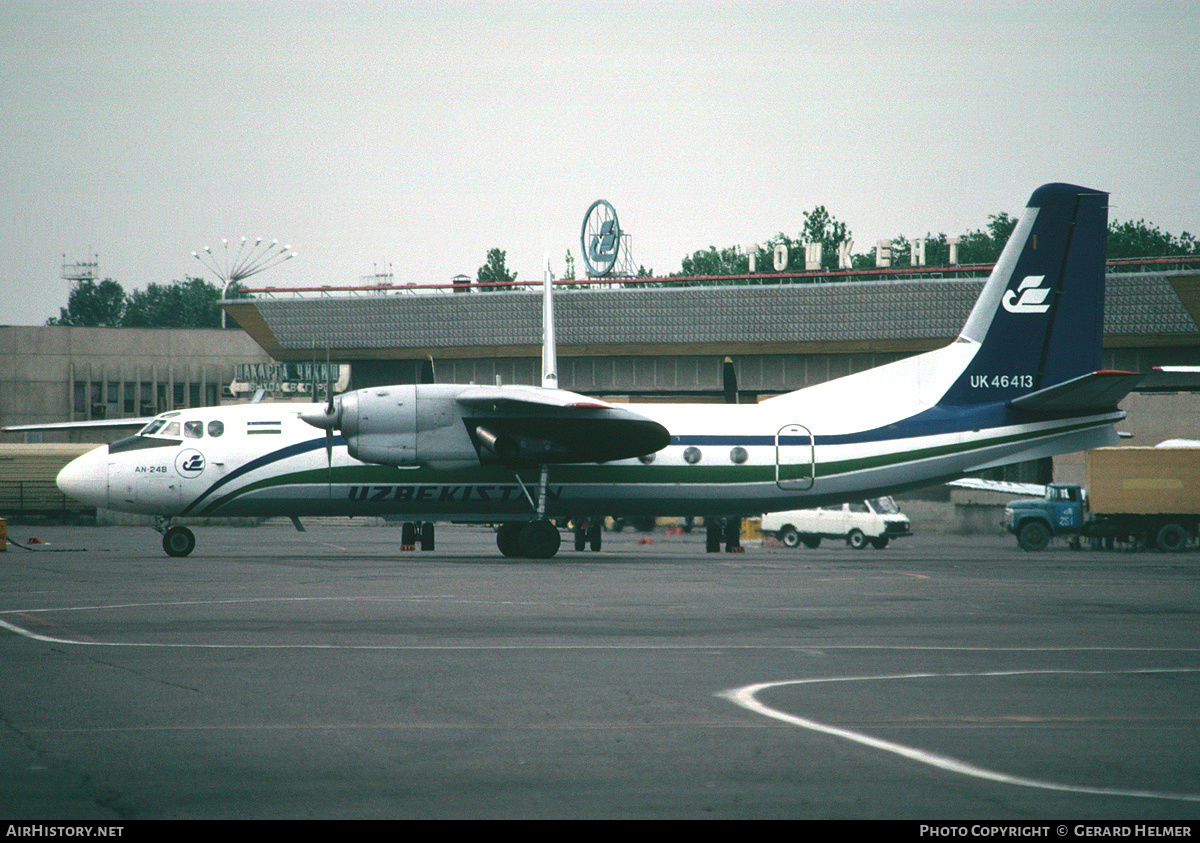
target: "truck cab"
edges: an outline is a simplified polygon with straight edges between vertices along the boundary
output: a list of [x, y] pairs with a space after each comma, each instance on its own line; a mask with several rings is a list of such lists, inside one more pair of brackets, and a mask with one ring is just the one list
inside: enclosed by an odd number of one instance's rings
[[1084, 491], [1078, 484], [1060, 483], [1047, 484], [1045, 495], [1042, 499], [1011, 500], [1006, 506], [1002, 525], [1017, 536], [1018, 544], [1027, 551], [1041, 550], [1045, 548], [1052, 536], [1064, 534], [1071, 535], [1076, 543], [1084, 522]]

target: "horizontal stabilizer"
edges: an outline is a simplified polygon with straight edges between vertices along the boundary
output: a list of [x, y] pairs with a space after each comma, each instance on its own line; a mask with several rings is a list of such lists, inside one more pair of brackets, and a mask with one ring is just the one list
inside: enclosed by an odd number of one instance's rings
[[1005, 494], [1041, 497], [1045, 496], [1046, 486], [1042, 484], [1027, 483], [1011, 481], [1000, 481], [977, 478], [965, 478], [945, 484], [952, 487], [962, 488], [980, 491], [996, 492]]
[[1164, 366], [1153, 368], [1138, 386], [1138, 391], [1142, 393], [1160, 393], [1200, 391], [1200, 367], [1194, 366]]
[[1112, 410], [1137, 384], [1144, 376], [1140, 373], [1113, 371], [1097, 371], [1013, 399], [1009, 404], [1012, 408], [1034, 412], [1058, 413], [1067, 412], [1073, 413]]

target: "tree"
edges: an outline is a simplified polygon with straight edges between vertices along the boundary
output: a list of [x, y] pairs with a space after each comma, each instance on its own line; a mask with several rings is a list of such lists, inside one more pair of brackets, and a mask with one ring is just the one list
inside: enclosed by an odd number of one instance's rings
[[508, 273], [506, 266], [506, 252], [498, 248], [493, 248], [487, 252], [487, 262], [477, 270], [477, 278], [481, 291], [491, 291], [511, 289], [518, 273]]
[[961, 237], [958, 252], [958, 263], [963, 265], [978, 264], [995, 264], [1018, 220], [1005, 212], [989, 216], [986, 231], [978, 230], [970, 230]]
[[125, 291], [119, 283], [111, 279], [106, 279], [98, 284], [90, 279], [81, 281], [70, 291], [67, 308], [60, 308], [60, 317], [47, 319], [47, 325], [99, 327], [117, 327], [122, 325], [127, 303]]
[[850, 239], [850, 233], [846, 225], [829, 214], [825, 207], [821, 205], [804, 214], [804, 222], [800, 234], [800, 248], [806, 243], [821, 243], [821, 265], [822, 269], [838, 269], [838, 251], [842, 244]]
[[1200, 241], [1186, 231], [1178, 237], [1169, 233], [1163, 232], [1156, 226], [1149, 224], [1143, 219], [1136, 222], [1128, 221], [1121, 224], [1114, 220], [1109, 224], [1107, 244], [1107, 257], [1111, 259], [1179, 256], [1200, 254]]
[[748, 256], [735, 246], [719, 250], [711, 245], [708, 250], [695, 251], [692, 256], [684, 258], [682, 262], [682, 272], [674, 274], [678, 276], [713, 276], [747, 274], [748, 270]]
[[211, 283], [199, 278], [190, 277], [183, 282], [174, 282], [169, 285], [149, 284], [145, 291], [135, 291], [129, 297], [123, 327], [182, 328], [221, 328], [221, 311], [217, 303], [221, 297], [221, 290]]

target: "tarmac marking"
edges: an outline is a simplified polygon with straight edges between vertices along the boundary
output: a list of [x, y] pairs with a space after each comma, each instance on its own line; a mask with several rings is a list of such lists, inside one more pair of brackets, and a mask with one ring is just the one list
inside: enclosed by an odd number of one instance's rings
[[992, 770], [943, 754], [929, 751], [848, 729], [827, 724], [767, 706], [756, 697], [767, 689], [809, 684], [959, 677], [1001, 677], [1041, 675], [1175, 674], [1200, 672], [1200, 668], [1154, 668], [1119, 670], [1057, 670], [1053, 669], [976, 672], [932, 673], [814, 678], [757, 683], [720, 692], [716, 695], [757, 714], [811, 731], [840, 738], [953, 773], [1009, 785], [1080, 794], [1200, 802], [1200, 794], [1178, 793], [1069, 784], [1029, 778]]
[[23, 618], [32, 623], [38, 624], [58, 631], [63, 634], [76, 635], [79, 641], [86, 641], [90, 642], [96, 640], [89, 636], [78, 632], [70, 628], [27, 612], [15, 612], [16, 615]]

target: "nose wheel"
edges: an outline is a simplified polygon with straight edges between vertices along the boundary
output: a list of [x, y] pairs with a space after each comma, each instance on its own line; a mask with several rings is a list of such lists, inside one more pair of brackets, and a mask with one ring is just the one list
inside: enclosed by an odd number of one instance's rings
[[195, 535], [190, 529], [181, 526], [172, 526], [163, 533], [162, 545], [166, 553], [173, 557], [186, 557], [194, 550], [196, 543]]

